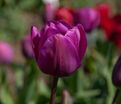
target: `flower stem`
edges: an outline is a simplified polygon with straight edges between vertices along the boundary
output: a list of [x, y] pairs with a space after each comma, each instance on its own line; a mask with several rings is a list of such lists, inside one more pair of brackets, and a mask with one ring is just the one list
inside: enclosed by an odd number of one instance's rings
[[112, 104], [116, 104], [116, 102], [118, 95], [120, 91], [121, 90], [117, 89], [113, 100]]
[[54, 77], [53, 79], [53, 83], [51, 93], [50, 104], [55, 104], [56, 94], [56, 90], [58, 81], [58, 77]]

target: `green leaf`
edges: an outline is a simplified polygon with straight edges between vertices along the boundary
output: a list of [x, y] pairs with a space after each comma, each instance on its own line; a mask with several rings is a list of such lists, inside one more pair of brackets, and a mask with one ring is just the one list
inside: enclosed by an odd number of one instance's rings
[[3, 104], [15, 104], [13, 99], [8, 90], [6, 87], [7, 86], [2, 86], [1, 92], [0, 99]]

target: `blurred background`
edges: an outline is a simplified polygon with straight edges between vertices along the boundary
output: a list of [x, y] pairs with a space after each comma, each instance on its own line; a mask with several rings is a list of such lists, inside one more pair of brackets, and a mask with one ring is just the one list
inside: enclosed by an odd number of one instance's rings
[[[96, 8], [100, 8], [100, 4], [105, 4], [101, 8], [105, 9], [105, 5], [109, 9], [111, 19], [116, 15], [121, 13], [121, 0], [59, 0], [28, 0], [0, 0], [0, 42], [6, 42], [10, 45], [13, 50], [13, 57], [12, 61], [8, 63], [2, 62], [0, 64], [0, 104], [49, 104], [51, 84], [51, 80], [52, 80], [51, 76], [46, 75], [40, 71], [33, 57], [25, 51], [32, 51], [28, 49], [28, 40], [30, 43], [30, 38], [25, 39], [26, 35], [30, 34], [31, 25], [35, 25], [39, 30], [44, 25], [47, 20], [51, 20], [52, 18], [58, 20], [59, 14], [55, 13], [57, 17], [53, 17], [53, 10], [48, 12], [48, 8], [47, 4], [51, 4], [54, 5], [54, 11], [60, 7], [66, 7], [70, 9], [74, 12], [79, 8], [89, 7], [99, 12]], [[83, 62], [82, 67], [78, 70], [72, 75], [68, 77], [62, 78], [60, 79], [58, 84], [57, 93], [56, 104], [60, 104], [62, 98], [62, 94], [64, 90], [68, 91], [72, 100], [73, 104], [111, 104], [113, 98], [115, 93], [115, 88], [112, 83], [112, 71], [115, 64], [117, 60], [120, 55], [121, 49], [121, 27], [120, 31], [111, 34], [118, 34], [118, 39], [112, 40], [115, 36], [110, 39], [109, 35], [112, 33], [109, 33], [110, 29], [111, 22], [107, 22], [108, 26], [106, 25], [102, 26], [98, 26], [93, 30], [91, 32], [87, 32], [88, 46]], [[0, 58], [5, 55], [6, 56], [7, 51], [1, 51], [3, 46], [0, 46]], [[69, 104], [66, 100], [64, 104]], [[65, 17], [68, 21], [69, 16]], [[61, 15], [67, 12], [63, 11]], [[64, 18], [63, 15], [60, 19]], [[100, 21], [102, 21], [100, 16]], [[120, 17], [119, 21], [121, 21]], [[121, 22], [119, 25], [121, 26]], [[120, 98], [119, 101], [120, 103]]]

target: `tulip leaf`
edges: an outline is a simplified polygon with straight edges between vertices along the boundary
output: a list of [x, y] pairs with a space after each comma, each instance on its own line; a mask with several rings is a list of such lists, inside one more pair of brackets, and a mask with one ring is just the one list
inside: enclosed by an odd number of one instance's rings
[[1, 95], [0, 94], [0, 99], [3, 104], [15, 104], [13, 99], [8, 90], [6, 87], [7, 86], [2, 86]]

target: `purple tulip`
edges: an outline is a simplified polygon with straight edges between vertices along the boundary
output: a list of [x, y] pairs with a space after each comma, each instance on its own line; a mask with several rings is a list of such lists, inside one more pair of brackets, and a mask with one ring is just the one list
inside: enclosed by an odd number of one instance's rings
[[7, 43], [2, 41], [1, 43], [0, 41], [0, 64], [8, 64], [12, 62], [13, 56], [13, 50], [11, 46]]
[[117, 62], [116, 63], [116, 64], [113, 70], [112, 77], [112, 81], [115, 86], [121, 88], [121, 56], [120, 56]]
[[81, 65], [81, 63], [85, 53], [87, 45], [87, 41], [84, 29], [83, 29], [82, 25], [78, 24], [78, 25], [72, 28], [71, 26], [63, 21], [48, 21], [46, 25], [41, 29], [40, 34], [38, 31], [36, 27], [34, 26], [32, 26], [31, 33], [32, 41], [32, 45], [34, 52], [35, 57], [38, 64], [40, 68], [44, 73], [53, 75], [54, 76], [59, 77], [68, 76], [78, 69]]
[[99, 13], [95, 10], [91, 8], [81, 8], [83, 9], [78, 9], [75, 13], [74, 17], [75, 23], [76, 24], [80, 23], [81, 24], [84, 26], [85, 31], [89, 33], [90, 32], [95, 29], [95, 28], [99, 26], [100, 18]]
[[33, 58], [33, 52], [31, 42], [31, 36], [30, 35], [26, 35], [23, 41], [22, 42], [22, 50], [25, 57], [29, 59]]
[[60, 104], [66, 104], [66, 100], [67, 102], [67, 104], [73, 104], [72, 101], [72, 100], [68, 91], [66, 90], [64, 90], [63, 93], [62, 97], [61, 102]]

